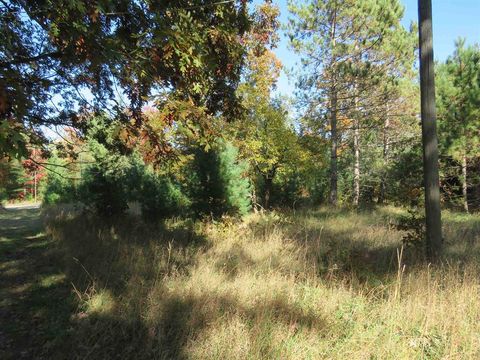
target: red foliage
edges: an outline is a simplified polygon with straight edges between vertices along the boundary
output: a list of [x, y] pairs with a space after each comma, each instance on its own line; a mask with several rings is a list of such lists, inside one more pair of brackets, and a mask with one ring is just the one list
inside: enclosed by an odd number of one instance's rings
[[[24, 184], [27, 193], [31, 194], [33, 197], [35, 194], [35, 185], [36, 183], [37, 194], [38, 196], [38, 188], [41, 183], [45, 178], [47, 174], [45, 168], [41, 166], [41, 163], [45, 161], [40, 150], [36, 149], [31, 149], [30, 151], [29, 158], [22, 161], [22, 164], [26, 174], [27, 179]], [[23, 193], [19, 193], [19, 199], [22, 200], [26, 194]]]

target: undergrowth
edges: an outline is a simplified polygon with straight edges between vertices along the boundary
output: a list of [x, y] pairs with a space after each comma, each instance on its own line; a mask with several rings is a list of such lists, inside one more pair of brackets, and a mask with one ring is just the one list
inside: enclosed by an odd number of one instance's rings
[[477, 217], [446, 214], [445, 236], [447, 248], [445, 262], [434, 267], [426, 263], [412, 251], [401, 248], [404, 233], [392, 225], [405, 213], [402, 209], [381, 208], [374, 212], [360, 213], [326, 208], [308, 212], [253, 214], [240, 221], [233, 220], [214, 223], [200, 223], [181, 220], [171, 220], [155, 225], [147, 225], [135, 218], [123, 217], [106, 224], [94, 218], [69, 212], [50, 211], [46, 214], [49, 232], [59, 243], [79, 307], [72, 320], [75, 333], [72, 348], [74, 358], [105, 359], [364, 359], [441, 359], [478, 358], [480, 354], [480, 312], [478, 266], [480, 223]]

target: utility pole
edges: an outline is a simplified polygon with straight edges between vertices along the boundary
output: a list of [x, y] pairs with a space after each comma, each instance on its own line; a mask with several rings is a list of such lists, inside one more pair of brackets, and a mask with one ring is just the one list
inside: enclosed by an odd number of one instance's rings
[[438, 142], [436, 130], [436, 118], [435, 95], [433, 43], [432, 18], [432, 5], [431, 0], [418, 0], [419, 20], [420, 71], [421, 105], [423, 157], [425, 196], [426, 232], [427, 255], [430, 260], [436, 260], [441, 255], [442, 249], [442, 231], [439, 182], [438, 147]]

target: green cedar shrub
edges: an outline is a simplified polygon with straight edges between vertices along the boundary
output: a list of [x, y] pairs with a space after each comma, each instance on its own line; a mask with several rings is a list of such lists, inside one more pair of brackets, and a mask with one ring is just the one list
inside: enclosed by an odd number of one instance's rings
[[160, 175], [150, 170], [146, 170], [142, 177], [142, 185], [141, 190], [138, 195], [138, 200], [141, 205], [143, 217], [147, 220], [154, 220], [160, 218], [165, 218], [186, 215], [190, 205], [190, 201], [187, 196], [183, 193], [181, 187], [173, 182], [169, 177]]
[[220, 140], [214, 144], [212, 148], [207, 150], [199, 147], [194, 150], [193, 169], [191, 183], [191, 188], [192, 206], [194, 213], [198, 216], [210, 216], [213, 218], [217, 218], [223, 215], [245, 215], [251, 210], [251, 186], [249, 180], [244, 176], [247, 170], [247, 163], [238, 159], [238, 149], [230, 143]]

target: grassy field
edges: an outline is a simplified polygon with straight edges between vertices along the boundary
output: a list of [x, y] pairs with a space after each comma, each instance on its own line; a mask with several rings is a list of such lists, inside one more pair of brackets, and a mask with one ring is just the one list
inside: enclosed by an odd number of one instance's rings
[[266, 359], [439, 359], [478, 358], [480, 354], [480, 311], [478, 270], [480, 223], [478, 216], [445, 214], [446, 261], [440, 266], [433, 267], [421, 261], [415, 250], [399, 251], [402, 234], [392, 226], [402, 211], [394, 208], [380, 208], [373, 212], [359, 213], [325, 208], [296, 214], [275, 213], [249, 216], [244, 222], [228, 221], [216, 224], [202, 224], [174, 220], [159, 226], [148, 226], [132, 218], [119, 219], [109, 224], [100, 224], [94, 218], [54, 212], [48, 215], [49, 235], [62, 245], [64, 265], [73, 284], [79, 309], [72, 319], [75, 335], [72, 339], [76, 357], [97, 359], [120, 358]]
[[[404, 211], [394, 208], [384, 208], [362, 213], [324, 208], [297, 213], [252, 214], [242, 222], [228, 221], [212, 224], [204, 224], [178, 220], [155, 226], [147, 225], [132, 217], [125, 217], [106, 223], [68, 209], [47, 211], [44, 216], [48, 225], [45, 238], [39, 231], [36, 209], [2, 216], [2, 280], [7, 282], [2, 291], [8, 295], [2, 303], [2, 320], [18, 317], [18, 324], [0, 334], [11, 341], [5, 354], [18, 354], [20, 349], [39, 349], [50, 358], [107, 359], [403, 359], [476, 359], [480, 357], [480, 301], [479, 297], [480, 217], [445, 213], [446, 256], [443, 264], [434, 266], [426, 264], [414, 249], [399, 250], [402, 235], [393, 225]], [[21, 282], [29, 285], [22, 292], [24, 300], [17, 304], [12, 294]], [[42, 315], [39, 325], [23, 329], [36, 314]], [[29, 334], [36, 328], [46, 330], [42, 333]], [[21, 335], [27, 335], [29, 344], [23, 341]], [[49, 259], [50, 250], [55, 260]]]
[[25, 209], [19, 209], [0, 210], [0, 359], [45, 359], [60, 358], [65, 359], [66, 349], [65, 345], [68, 341], [68, 333], [70, 325], [70, 315], [74, 312], [70, 294], [70, 288], [60, 265], [55, 245], [51, 238], [45, 235], [39, 209], [31, 208]]

